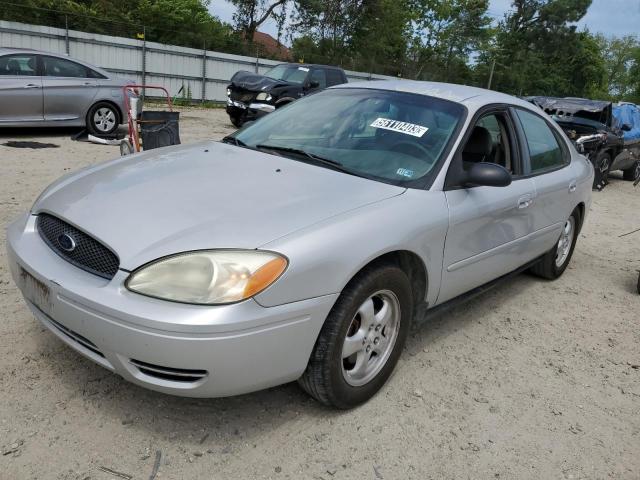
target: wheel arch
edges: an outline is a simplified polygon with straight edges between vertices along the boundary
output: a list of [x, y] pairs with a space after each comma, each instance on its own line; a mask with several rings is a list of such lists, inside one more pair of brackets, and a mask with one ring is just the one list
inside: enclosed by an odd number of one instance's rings
[[586, 211], [586, 207], [584, 202], [580, 202], [575, 208], [574, 210], [577, 210], [579, 217], [578, 233], [580, 233], [581, 229], [583, 225]]
[[296, 100], [295, 98], [289, 97], [283, 97], [279, 99], [275, 102], [276, 109], [277, 108], [278, 108], [286, 105]]
[[428, 289], [428, 271], [424, 262], [418, 254], [408, 250], [396, 250], [384, 253], [372, 259], [358, 270], [348, 281], [345, 285], [342, 290], [348, 286], [364, 270], [390, 264], [397, 266], [407, 275], [411, 284], [414, 307], [414, 314], [418, 308], [425, 300]]

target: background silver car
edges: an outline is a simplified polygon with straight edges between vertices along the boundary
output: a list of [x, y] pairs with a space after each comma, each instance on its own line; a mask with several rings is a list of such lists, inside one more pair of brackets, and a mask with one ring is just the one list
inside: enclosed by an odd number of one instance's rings
[[153, 150], [98, 165], [59, 180], [44, 191], [31, 209], [9, 227], [7, 238], [9, 264], [14, 278], [35, 316], [60, 339], [95, 362], [137, 384], [168, 393], [189, 396], [221, 396], [245, 393], [298, 379], [304, 390], [325, 404], [345, 409], [365, 401], [379, 390], [395, 367], [416, 312], [441, 306], [527, 267], [542, 278], [555, 279], [565, 271], [590, 205], [593, 168], [552, 120], [532, 104], [506, 95], [470, 87], [413, 81], [384, 81], [337, 86], [290, 104], [222, 141]]
[[133, 82], [125, 79], [119, 78], [101, 68], [58, 54], [29, 50], [0, 48], [0, 126], [86, 126], [91, 133], [99, 135], [112, 134], [126, 118], [122, 87]]

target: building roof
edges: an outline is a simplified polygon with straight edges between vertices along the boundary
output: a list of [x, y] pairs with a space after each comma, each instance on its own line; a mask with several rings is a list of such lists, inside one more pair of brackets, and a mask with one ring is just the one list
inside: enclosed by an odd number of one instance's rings
[[267, 33], [256, 31], [253, 37], [253, 43], [259, 45], [261, 48], [261, 53], [275, 58], [279, 60], [290, 61], [292, 57], [290, 50], [276, 39]]

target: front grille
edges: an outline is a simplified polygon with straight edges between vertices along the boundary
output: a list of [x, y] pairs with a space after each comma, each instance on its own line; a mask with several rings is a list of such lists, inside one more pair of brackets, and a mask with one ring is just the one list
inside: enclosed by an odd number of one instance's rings
[[[118, 257], [104, 245], [82, 231], [54, 216], [42, 213], [38, 215], [36, 224], [39, 234], [51, 249], [60, 256], [77, 267], [91, 273], [107, 279], [113, 279], [119, 267]], [[71, 249], [64, 249], [60, 238], [64, 236], [70, 237], [73, 241]]]
[[208, 372], [205, 370], [193, 369], [181, 369], [156, 365], [140, 361], [132, 358], [129, 362], [136, 367], [142, 373], [149, 376], [168, 381], [192, 383], [202, 379], [208, 376]]

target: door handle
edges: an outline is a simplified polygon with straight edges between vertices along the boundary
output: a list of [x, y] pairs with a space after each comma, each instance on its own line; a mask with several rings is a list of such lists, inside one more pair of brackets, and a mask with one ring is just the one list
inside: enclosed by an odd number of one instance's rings
[[577, 187], [577, 185], [575, 181], [570, 183], [568, 191], [570, 192], [568, 193], [574, 193], [576, 191]]
[[524, 209], [529, 207], [533, 203], [533, 199], [530, 195], [526, 195], [521, 197], [518, 199], [518, 208], [520, 209]]
[[94, 85], [90, 82], [84, 82], [84, 86], [91, 86]]
[[24, 86], [25, 89], [40, 88], [40, 86], [36, 84], [28, 84]]

